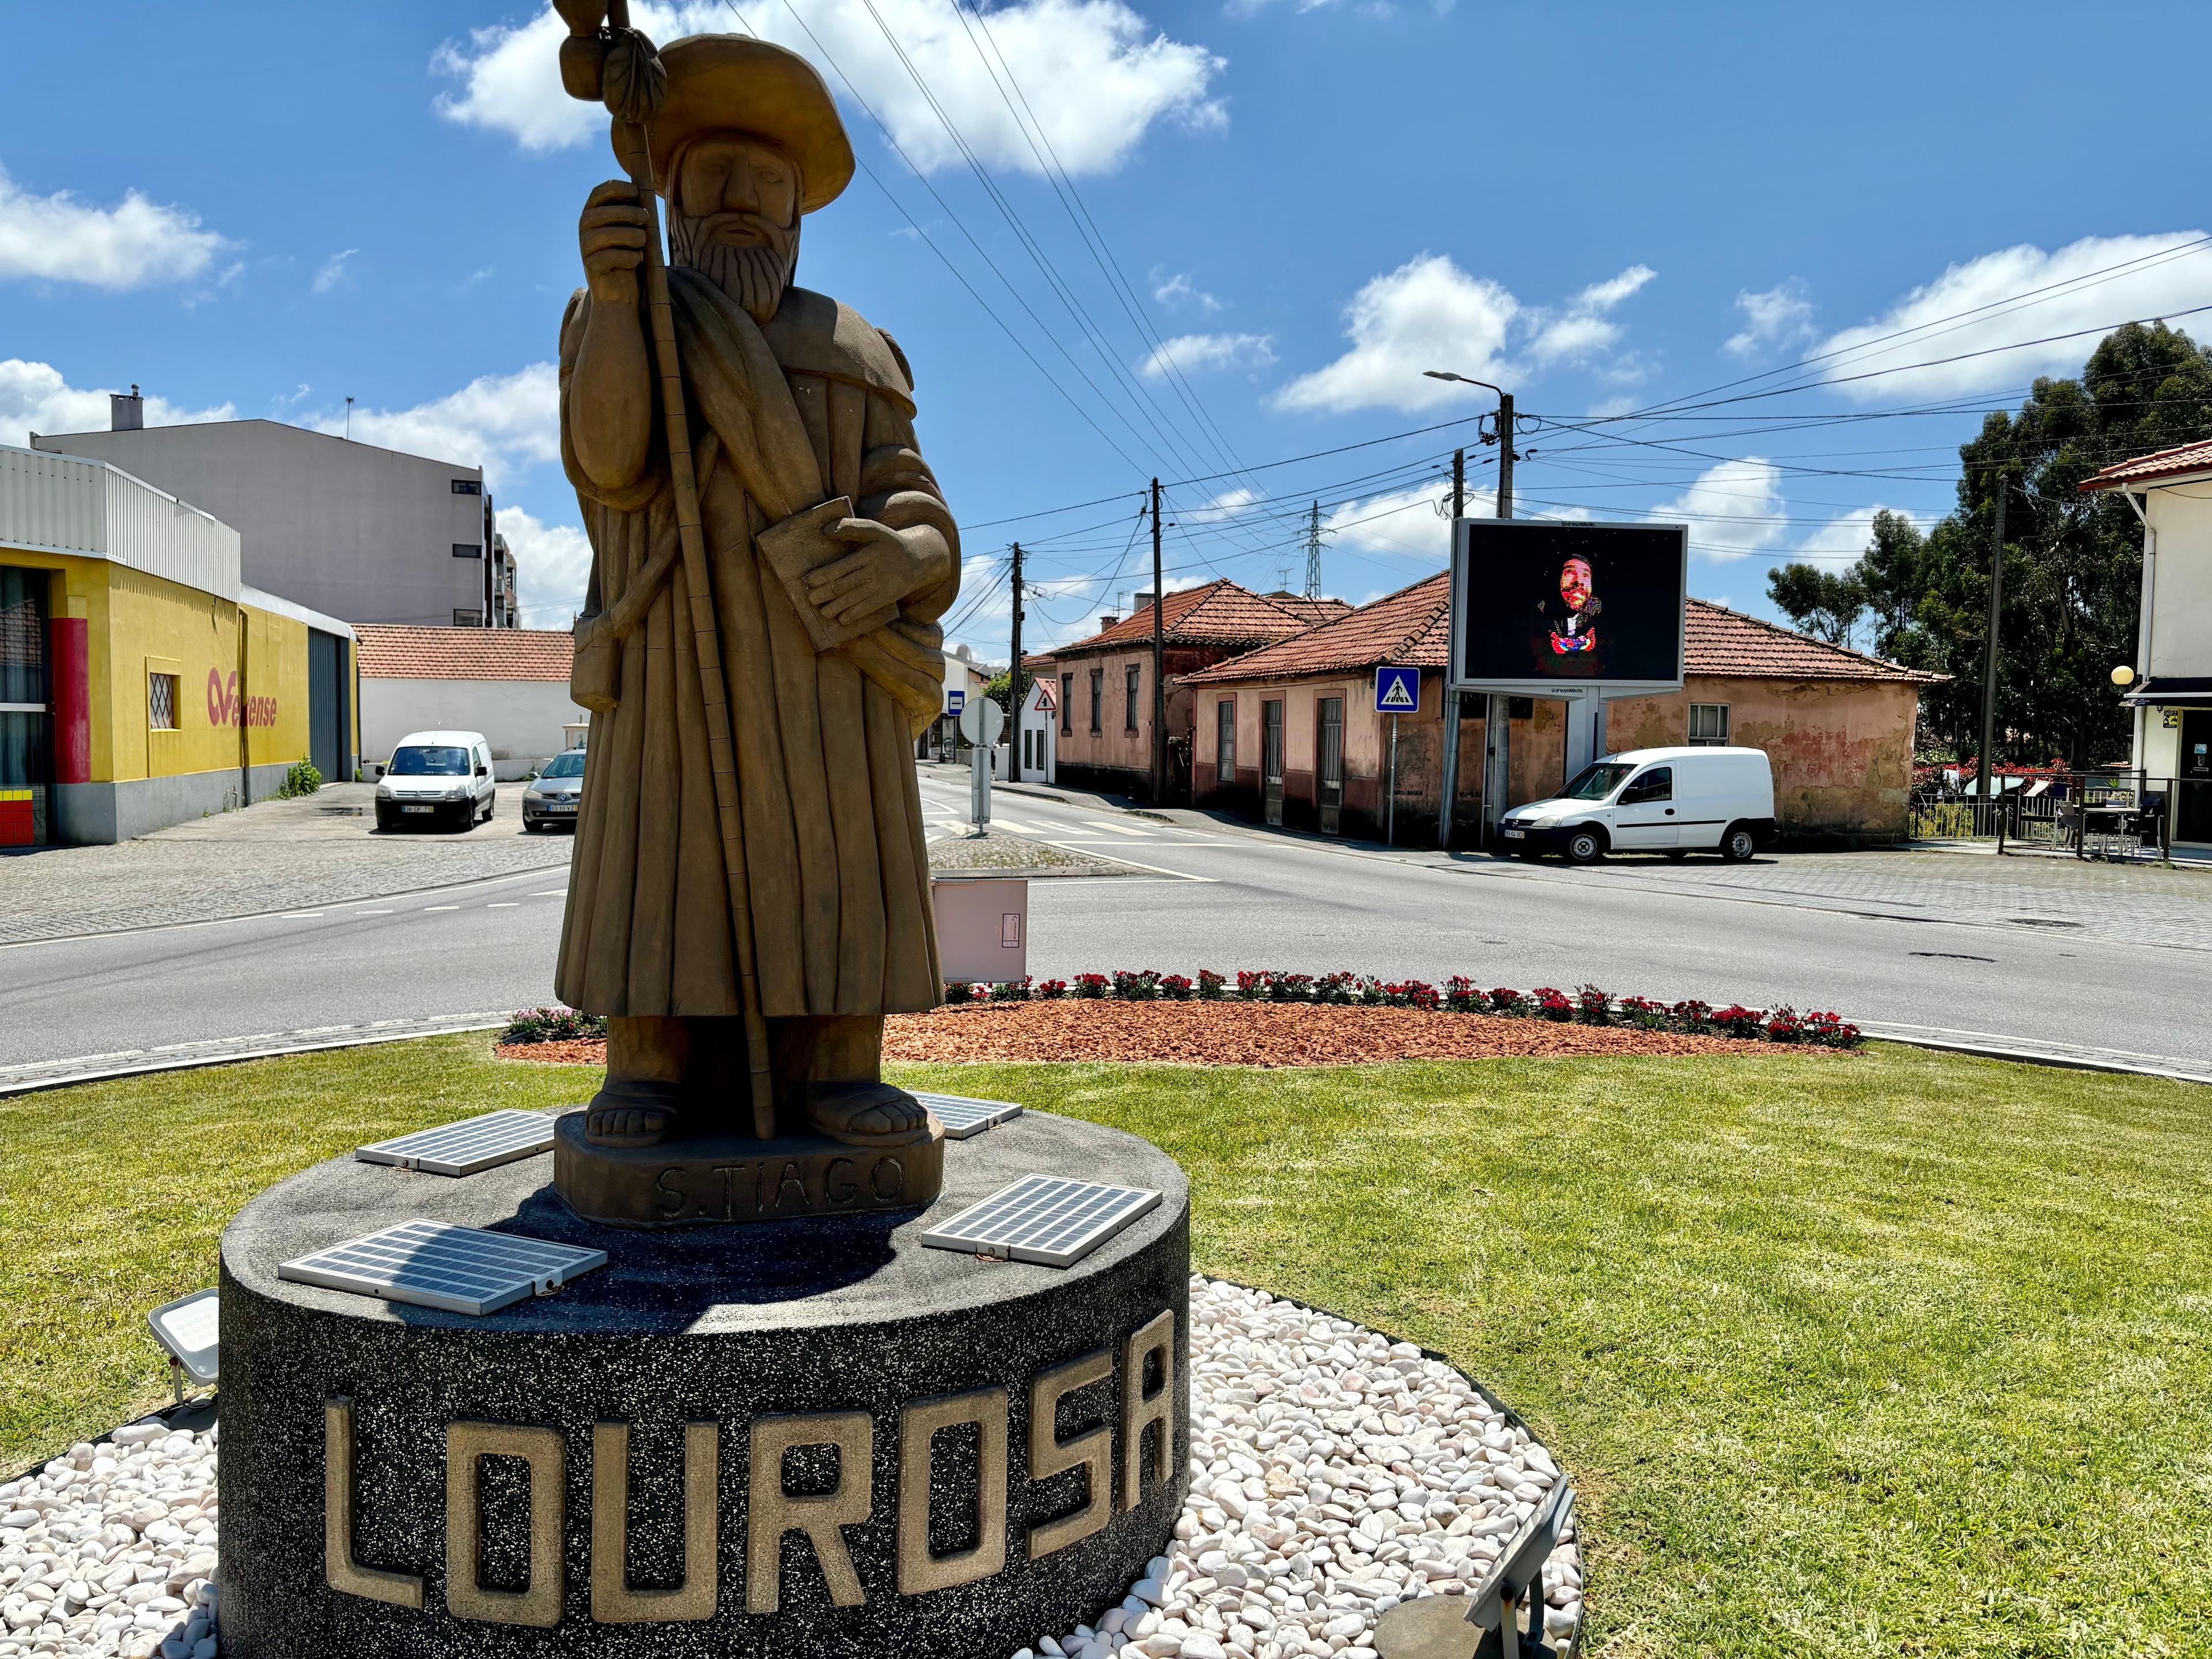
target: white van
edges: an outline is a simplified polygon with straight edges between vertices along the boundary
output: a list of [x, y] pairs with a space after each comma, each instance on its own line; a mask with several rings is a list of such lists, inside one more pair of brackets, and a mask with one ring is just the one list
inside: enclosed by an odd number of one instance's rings
[[376, 793], [377, 828], [388, 831], [405, 827], [444, 825], [463, 832], [493, 817], [497, 796], [490, 748], [485, 735], [476, 732], [441, 730], [412, 732], [401, 739], [388, 763], [380, 768]]
[[1727, 862], [1744, 862], [1772, 837], [1775, 828], [1771, 769], [1765, 751], [1748, 748], [1699, 746], [1645, 749], [1607, 756], [1587, 767], [1559, 795], [1513, 808], [1498, 821], [1504, 851], [1529, 859], [1559, 850], [1572, 863], [1590, 864], [1610, 852], [1659, 851], [1678, 859], [1691, 850], [1717, 850]]

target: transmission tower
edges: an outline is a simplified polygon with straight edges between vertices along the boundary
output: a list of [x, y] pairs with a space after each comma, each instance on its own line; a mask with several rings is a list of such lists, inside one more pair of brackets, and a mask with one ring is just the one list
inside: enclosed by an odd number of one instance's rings
[[1322, 546], [1322, 532], [1317, 500], [1312, 504], [1306, 546], [1306, 560], [1305, 597], [1310, 599], [1320, 599], [1322, 588], [1321, 559]]

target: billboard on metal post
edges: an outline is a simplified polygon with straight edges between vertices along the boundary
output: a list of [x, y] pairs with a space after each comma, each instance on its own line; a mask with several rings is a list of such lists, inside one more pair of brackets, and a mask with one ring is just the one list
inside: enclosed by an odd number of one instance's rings
[[1565, 696], [1589, 688], [1613, 694], [1680, 689], [1683, 680], [1688, 527], [1681, 525], [1577, 523], [1525, 520], [1462, 519], [1455, 526], [1451, 620], [1451, 677], [1455, 689]]

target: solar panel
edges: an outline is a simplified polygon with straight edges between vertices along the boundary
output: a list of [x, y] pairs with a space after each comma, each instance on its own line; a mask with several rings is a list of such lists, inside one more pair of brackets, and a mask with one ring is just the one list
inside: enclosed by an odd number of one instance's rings
[[532, 1295], [549, 1295], [571, 1279], [606, 1263], [606, 1252], [416, 1218], [279, 1265], [280, 1279], [453, 1312], [480, 1316], [493, 1312]]
[[163, 1305], [149, 1313], [149, 1322], [155, 1336], [196, 1382], [205, 1383], [218, 1380], [219, 1291], [210, 1288]]
[[550, 1150], [554, 1139], [554, 1118], [540, 1112], [507, 1109], [356, 1148], [356, 1159], [444, 1176], [462, 1176]]
[[927, 1106], [942, 1125], [947, 1139], [963, 1139], [1021, 1114], [1024, 1109], [1019, 1103], [915, 1091], [915, 1097]]
[[922, 1235], [924, 1245], [999, 1259], [1064, 1267], [1073, 1264], [1161, 1202], [1161, 1192], [1030, 1174]]

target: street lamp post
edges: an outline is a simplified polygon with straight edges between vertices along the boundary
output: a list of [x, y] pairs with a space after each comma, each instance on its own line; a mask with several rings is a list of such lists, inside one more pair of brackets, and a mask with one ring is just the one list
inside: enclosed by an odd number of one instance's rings
[[[1499, 450], [1495, 515], [1500, 518], [1511, 518], [1515, 415], [1514, 395], [1491, 383], [1449, 371], [1423, 371], [1428, 378], [1478, 386], [1492, 392], [1498, 399], [1497, 438]], [[1460, 694], [1450, 686], [1459, 665], [1448, 665], [1443, 714], [1446, 728], [1442, 772], [1441, 843], [1449, 852], [1458, 782]], [[1503, 701], [1494, 694], [1485, 700], [1486, 749], [1488, 758], [1484, 780], [1483, 842], [1488, 842], [1490, 826], [1495, 817], [1494, 803], [1502, 792], [1497, 779], [1504, 766], [1504, 737], [1500, 728]], [[1460, 598], [1455, 590], [1450, 603], [1456, 611]], [[1455, 499], [1455, 521], [1462, 503]]]

